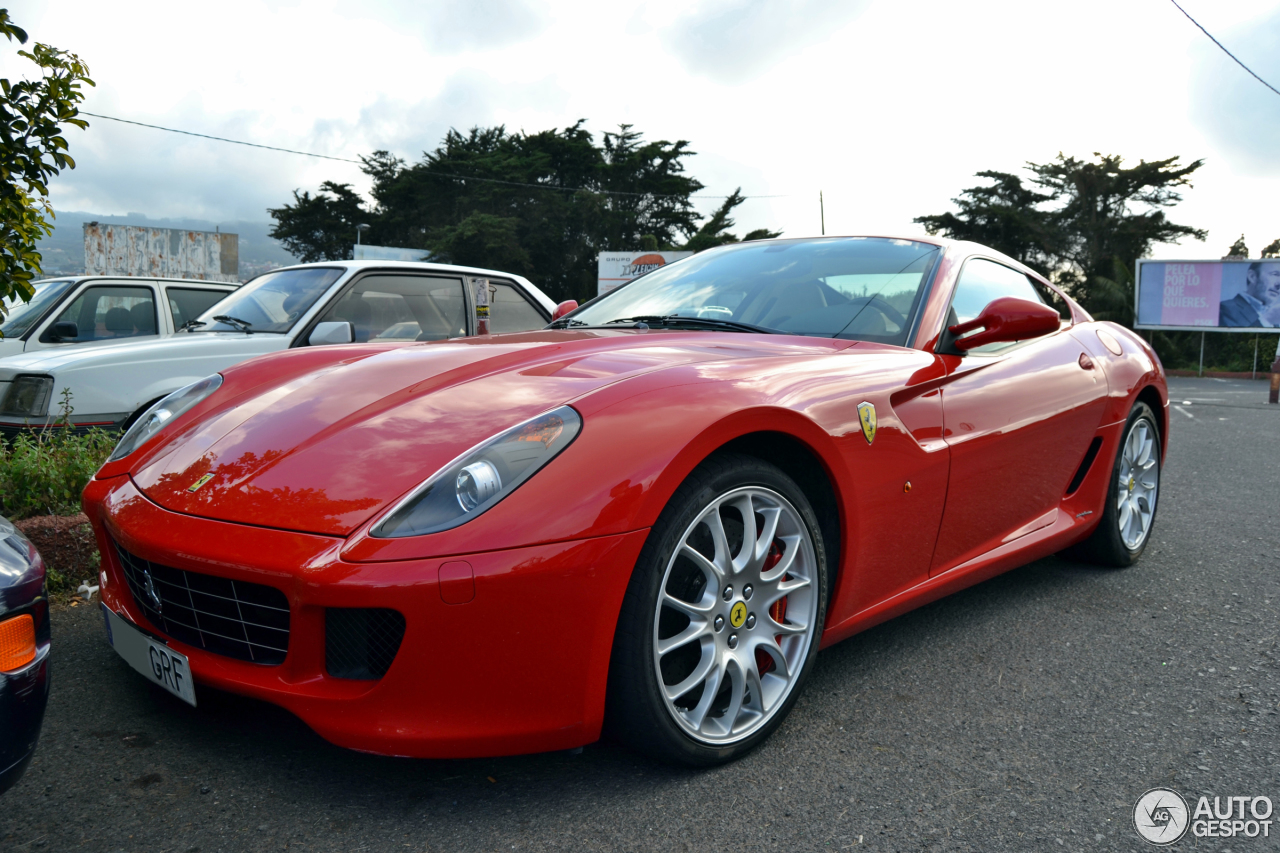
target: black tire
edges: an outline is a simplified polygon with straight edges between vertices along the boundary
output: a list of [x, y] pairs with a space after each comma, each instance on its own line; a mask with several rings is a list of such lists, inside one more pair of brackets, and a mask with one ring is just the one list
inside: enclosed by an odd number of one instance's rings
[[[1150, 540], [1159, 503], [1159, 494], [1161, 439], [1155, 415], [1150, 406], [1139, 401], [1134, 406], [1125, 425], [1110, 474], [1110, 482], [1098, 525], [1088, 538], [1064, 552], [1064, 556], [1106, 567], [1123, 568], [1134, 564], [1142, 555]], [[1135, 432], [1144, 426], [1154, 443], [1153, 459], [1156, 488], [1151, 506], [1151, 519], [1136, 548], [1126, 544], [1121, 534], [1119, 503], [1122, 495], [1120, 479], [1126, 445]]]
[[[612, 652], [606, 708], [606, 729], [637, 751], [667, 762], [703, 767], [726, 763], [745, 754], [767, 738], [790, 712], [815, 662], [826, 613], [829, 583], [828, 558], [816, 515], [802, 490], [780, 469], [753, 456], [723, 453], [704, 462], [680, 486], [652, 529], [638, 559], [624, 599]], [[707, 642], [726, 643], [734, 652], [713, 651], [714, 667], [724, 676], [710, 689], [711, 679], [690, 691], [701, 696], [708, 689], [706, 718], [713, 719], [720, 694], [737, 690], [739, 702], [722, 740], [708, 742], [678, 725], [673, 702], [665, 694], [659, 669], [671, 653], [657, 651], [667, 612], [658, 605], [664, 582], [669, 596], [677, 579], [677, 549], [699, 530], [709, 529], [699, 519], [721, 500], [746, 493], [766, 502], [764, 512], [777, 512], [778, 527], [770, 533], [769, 551], [754, 576], [762, 591], [755, 604], [749, 606], [751, 569], [724, 578], [743, 578], [743, 586], [732, 599], [724, 598], [725, 589], [712, 589], [709, 581], [690, 595], [715, 598], [705, 624], [712, 625], [723, 601], [732, 605], [734, 616], [725, 611], [713, 635], [708, 627], [696, 654], [707, 654]], [[786, 593], [779, 619], [791, 624], [786, 607], [793, 606], [799, 625], [811, 619], [804, 631], [794, 636], [772, 635], [777, 605], [768, 605], [780, 592], [766, 583], [794, 583], [797, 577], [807, 581], [802, 594]], [[796, 538], [788, 566], [802, 566], [794, 576], [789, 569], [769, 582], [763, 575], [779, 571], [783, 525], [810, 538]], [[758, 702], [761, 717], [739, 737], [734, 732], [734, 723], [753, 700]], [[792, 650], [785, 669], [794, 674], [783, 688], [776, 687], [784, 666], [766, 660], [771, 648]], [[729, 534], [727, 553], [747, 554], [741, 530]], [[733, 508], [726, 504], [715, 511], [725, 530], [731, 532]], [[808, 636], [808, 645], [786, 645], [798, 636]], [[757, 542], [765, 542], [765, 531], [756, 520]], [[766, 503], [777, 496], [786, 499], [771, 506]], [[730, 682], [730, 668], [742, 681]], [[761, 615], [743, 616], [749, 607]], [[720, 660], [733, 660], [723, 669]], [[745, 694], [737, 685], [748, 684]], [[721, 710], [723, 721], [731, 712]]]

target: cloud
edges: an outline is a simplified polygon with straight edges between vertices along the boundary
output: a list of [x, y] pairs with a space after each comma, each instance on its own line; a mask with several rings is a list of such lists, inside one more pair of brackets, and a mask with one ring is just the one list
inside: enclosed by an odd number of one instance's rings
[[[1197, 59], [1191, 96], [1191, 117], [1237, 168], [1261, 175], [1280, 176], [1280, 160], [1275, 156], [1280, 144], [1280, 97], [1261, 84], [1211, 42], [1205, 39], [1196, 48]], [[1267, 82], [1280, 89], [1280, 53], [1276, 49], [1276, 33], [1280, 31], [1280, 10], [1245, 26], [1216, 35], [1236, 56]]]
[[867, 5], [866, 0], [799, 0], [709, 0], [675, 21], [666, 31], [667, 48], [691, 71], [724, 84], [738, 83], [758, 76], [780, 61], [810, 45], [828, 38], [833, 30], [859, 15]]
[[526, 0], [440, 0], [430, 3], [385, 0], [365, 7], [361, 12], [388, 21], [398, 21], [403, 26], [419, 28], [426, 43], [434, 52], [447, 55], [473, 50], [489, 50], [513, 45], [535, 38], [545, 30], [549, 22], [545, 13]]

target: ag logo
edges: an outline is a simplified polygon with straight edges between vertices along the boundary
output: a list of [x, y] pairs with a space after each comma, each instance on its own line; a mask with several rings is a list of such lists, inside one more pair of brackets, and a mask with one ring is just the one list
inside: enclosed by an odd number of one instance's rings
[[739, 601], [732, 608], [730, 614], [730, 622], [733, 628], [740, 628], [746, 620], [747, 614], [747, 608], [744, 602]]
[[1135, 828], [1141, 837], [1152, 844], [1163, 846], [1175, 843], [1186, 834], [1189, 824], [1189, 809], [1184, 799], [1174, 790], [1163, 788], [1153, 788], [1142, 795], [1135, 806], [1133, 816]]
[[187, 491], [194, 493], [213, 478], [215, 474], [207, 473], [202, 476], [189, 487]]
[[869, 444], [872, 444], [875, 438], [877, 427], [877, 418], [875, 406], [869, 402], [863, 402], [858, 404], [857, 408], [863, 434]]

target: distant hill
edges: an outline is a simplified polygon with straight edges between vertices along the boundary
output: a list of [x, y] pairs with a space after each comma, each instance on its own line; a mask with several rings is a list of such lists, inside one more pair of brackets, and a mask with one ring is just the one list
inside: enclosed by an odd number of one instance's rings
[[240, 278], [245, 279], [271, 268], [296, 263], [296, 259], [268, 234], [273, 222], [214, 221], [180, 218], [153, 219], [139, 213], [116, 216], [75, 211], [56, 211], [54, 235], [38, 242], [43, 258], [43, 270], [45, 276], [84, 273], [83, 223], [96, 221], [102, 223], [203, 231], [220, 231], [238, 234]]

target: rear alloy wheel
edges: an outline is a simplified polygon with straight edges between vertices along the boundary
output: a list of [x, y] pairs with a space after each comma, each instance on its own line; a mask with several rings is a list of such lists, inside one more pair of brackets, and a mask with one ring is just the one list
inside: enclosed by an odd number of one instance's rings
[[1070, 556], [1113, 567], [1126, 567], [1137, 561], [1147, 546], [1157, 509], [1160, 474], [1160, 438], [1152, 409], [1146, 403], [1137, 403], [1130, 414], [1116, 458], [1101, 519], [1098, 526], [1088, 539], [1068, 552]]
[[779, 470], [753, 457], [716, 458], [699, 469], [678, 492], [652, 533], [638, 564], [624, 608], [611, 674], [610, 715], [622, 736], [649, 752], [686, 764], [704, 765], [728, 761], [762, 741], [789, 711], [814, 660], [826, 604], [825, 556], [815, 517], [802, 492]]

